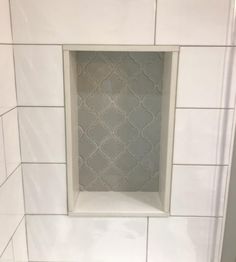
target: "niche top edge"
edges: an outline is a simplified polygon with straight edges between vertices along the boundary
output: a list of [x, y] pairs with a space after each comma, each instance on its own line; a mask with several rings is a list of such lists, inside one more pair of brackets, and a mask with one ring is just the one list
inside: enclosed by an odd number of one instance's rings
[[63, 45], [63, 50], [66, 51], [110, 51], [117, 52], [121, 51], [134, 52], [179, 52], [179, 46], [157, 46], [139, 45]]

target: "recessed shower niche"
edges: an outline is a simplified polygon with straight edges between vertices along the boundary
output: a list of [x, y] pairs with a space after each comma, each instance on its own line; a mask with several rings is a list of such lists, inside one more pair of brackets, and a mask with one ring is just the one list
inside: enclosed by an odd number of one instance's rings
[[118, 46], [92, 46], [68, 45], [64, 48], [65, 93], [66, 121], [67, 163], [69, 215], [123, 216], [159, 216], [168, 214], [169, 210], [172, 157], [173, 136], [178, 49], [174, 47]]

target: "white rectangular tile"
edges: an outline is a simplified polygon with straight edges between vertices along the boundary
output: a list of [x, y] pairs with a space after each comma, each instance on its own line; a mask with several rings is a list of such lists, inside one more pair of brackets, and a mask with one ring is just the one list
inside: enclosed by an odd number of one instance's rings
[[224, 66], [227, 61], [225, 61], [226, 55], [226, 49], [228, 52], [230, 48], [218, 47], [184, 47], [186, 48], [181, 48], [179, 66], [178, 77], [177, 100], [177, 107], [194, 107], [217, 108], [233, 108], [235, 103], [235, 85], [233, 84], [228, 86], [223, 80], [228, 76], [224, 70]]
[[[13, 53], [12, 46], [8, 45], [0, 45], [0, 58], [1, 56], [0, 63], [0, 93], [0, 114], [2, 114], [12, 108], [16, 106], [16, 98], [15, 83], [14, 70], [13, 57]], [[1, 13], [0, 16], [1, 18]]]
[[62, 53], [62, 48], [59, 46], [43, 46], [35, 45], [37, 46], [29, 45], [15, 45], [14, 48], [16, 71], [16, 77], [18, 100], [19, 105], [48, 106], [63, 106], [64, 102], [63, 89], [63, 76]]
[[22, 181], [21, 168], [19, 167], [7, 180], [0, 188], [0, 233], [1, 231], [0, 238], [0, 255], [3, 250], [11, 238], [19, 223], [24, 215], [24, 207], [23, 192]]
[[174, 164], [228, 164], [229, 162], [229, 150], [230, 146], [233, 117], [233, 110], [209, 109], [176, 109], [176, 116], [175, 130], [174, 143], [174, 156], [173, 160]]
[[65, 133], [64, 112], [64, 108], [29, 108], [19, 108], [20, 132], [21, 142], [22, 162], [65, 162]]
[[14, 258], [13, 251], [12, 241], [10, 241], [7, 246], [2, 255], [1, 257], [0, 255], [0, 262], [14, 262]]
[[202, 0], [159, 0], [157, 3], [156, 37], [156, 44], [171, 44], [194, 45], [222, 45], [226, 44], [227, 30], [229, 14], [229, 10], [231, 2], [230, 0], [215, 0], [214, 2]]
[[24, 187], [25, 197], [26, 213], [31, 214], [67, 214], [67, 205], [66, 182], [66, 166], [63, 164], [24, 164], [23, 167]]
[[11, 27], [10, 15], [9, 2], [8, 0], [0, 0], [0, 43], [10, 43], [12, 42]]
[[[11, 1], [14, 37], [14, 42], [21, 43], [61, 43], [94, 44], [153, 44], [154, 38], [154, 30], [155, 0], [138, 0], [134, 1], [130, 0], [109, 0], [111, 1], [103, 0], [98, 1], [86, 0], [71, 0], [68, 4], [68, 1], [64, 0], [59, 1], [55, 0], [41, 0], [40, 2], [36, 0], [15, 0]], [[57, 11], [55, 13], [55, 6]]]
[[148, 251], [148, 262], [171, 262], [175, 261], [188, 262], [213, 262], [219, 261], [219, 243], [222, 221], [222, 219], [192, 217], [187, 218], [185, 217], [170, 217], [168, 218], [150, 218], [149, 223], [149, 237], [148, 242], [149, 246]]
[[65, 261], [95, 262], [99, 261], [106, 262], [128, 262], [132, 261], [139, 262], [145, 262], [146, 250], [146, 235], [147, 226], [145, 218], [84, 218], [61, 216], [27, 216], [27, 227], [29, 246], [29, 261]]
[[21, 161], [20, 148], [19, 139], [18, 118], [17, 113], [17, 109], [15, 109], [2, 116], [3, 122], [4, 139], [5, 151], [6, 161], [7, 175], [10, 175], [20, 163]]
[[13, 236], [12, 240], [14, 257], [14, 261], [17, 262], [27, 262], [28, 260], [28, 255], [27, 244], [26, 235], [25, 218], [21, 221], [21, 222], [19, 226]]
[[0, 118], [0, 185], [4, 182], [7, 176], [6, 170], [5, 155], [4, 145], [3, 132], [2, 118]]
[[171, 209], [171, 215], [192, 216], [223, 216], [223, 212], [225, 196], [227, 173], [228, 169], [227, 166], [173, 166], [172, 177]]

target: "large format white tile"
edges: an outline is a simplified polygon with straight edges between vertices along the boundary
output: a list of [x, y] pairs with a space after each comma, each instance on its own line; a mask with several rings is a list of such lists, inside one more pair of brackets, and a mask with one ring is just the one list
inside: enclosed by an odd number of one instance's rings
[[26, 213], [31, 214], [67, 214], [66, 181], [66, 168], [64, 164], [24, 164], [23, 167], [24, 187], [25, 197]]
[[27, 227], [29, 247], [29, 261], [65, 261], [95, 262], [99, 261], [106, 262], [128, 262], [132, 261], [139, 262], [145, 262], [146, 248], [146, 231], [147, 227], [145, 218], [84, 218], [61, 216], [27, 216]]
[[214, 2], [202, 0], [159, 0], [157, 3], [156, 37], [156, 44], [174, 44], [197, 45], [222, 45], [226, 44], [227, 29], [228, 23], [229, 10], [231, 2], [230, 0], [215, 0]]
[[176, 112], [175, 135], [174, 140], [174, 164], [229, 164], [229, 150], [230, 146], [233, 117], [233, 110], [207, 109], [177, 109]]
[[0, 0], [0, 43], [10, 43], [12, 42], [11, 27], [10, 14], [9, 5], [9, 1], [7, 0]]
[[7, 176], [6, 173], [5, 155], [4, 146], [3, 133], [2, 118], [0, 118], [0, 185], [4, 182]]
[[21, 222], [15, 233], [12, 238], [13, 250], [15, 262], [27, 262], [28, 260], [27, 242], [26, 237], [26, 232], [25, 221], [25, 217]]
[[5, 151], [6, 161], [7, 175], [10, 175], [20, 163], [21, 161], [20, 149], [19, 136], [18, 122], [17, 109], [14, 109], [3, 116], [3, 121], [4, 139]]
[[149, 237], [148, 242], [149, 246], [148, 251], [148, 262], [171, 262], [175, 261], [188, 262], [211, 262], [219, 261], [219, 243], [222, 221], [222, 219], [193, 217], [185, 218], [187, 217], [170, 217], [168, 218], [150, 218], [149, 223]]
[[227, 48], [221, 47], [184, 47], [186, 48], [181, 48], [180, 55], [178, 79], [177, 102], [177, 107], [194, 107], [217, 108], [233, 108], [235, 100], [235, 85], [233, 84], [229, 86], [224, 82], [225, 74], [224, 68], [226, 52]]
[[0, 245], [0, 255], [3, 250], [12, 236], [19, 223], [24, 215], [24, 207], [23, 192], [22, 181], [21, 168], [19, 167], [8, 179], [0, 188]]
[[63, 77], [62, 54], [62, 48], [59, 46], [43, 46], [35, 45], [37, 46], [29, 45], [18, 45], [14, 47], [16, 71], [17, 92], [18, 96], [18, 104], [20, 105], [59, 106], [63, 106]]
[[11, 0], [14, 42], [23, 43], [55, 43], [100, 44], [153, 44], [154, 38], [154, 30], [155, 0], [138, 0], [134, 1], [130, 0], [79, 0], [81, 1], [73, 0], [69, 1], [63, 0], [59, 1], [55, 0], [41, 0], [40, 2], [36, 0]]
[[[9, 45], [0, 45], [0, 58], [1, 56], [0, 63], [0, 93], [0, 114], [2, 114], [12, 108], [16, 106], [16, 98], [15, 83], [14, 72], [13, 55], [13, 51], [11, 46]], [[0, 12], [2, 11], [0, 7]], [[1, 18], [1, 13], [0, 16]]]
[[12, 241], [10, 241], [7, 246], [3, 253], [0, 257], [0, 262], [14, 262], [14, 258], [13, 251]]
[[20, 132], [21, 142], [22, 162], [65, 162], [65, 137], [64, 108], [32, 108], [19, 108]]
[[226, 187], [227, 171], [227, 166], [173, 166], [172, 181], [171, 206], [171, 215], [206, 216], [222, 216], [223, 214], [225, 191]]

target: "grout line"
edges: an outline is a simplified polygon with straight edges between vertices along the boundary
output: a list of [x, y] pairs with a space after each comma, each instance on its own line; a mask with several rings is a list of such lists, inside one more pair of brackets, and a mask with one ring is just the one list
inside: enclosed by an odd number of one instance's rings
[[0, 119], [1, 123], [2, 135], [2, 139], [3, 149], [4, 161], [5, 169], [4, 167], [5, 171], [5, 180], [0, 184], [0, 188], [1, 186], [5, 181], [7, 179], [8, 175], [7, 173], [8, 173], [7, 167], [6, 156], [6, 148], [5, 144], [4, 131], [3, 122], [3, 118], [1, 117]]
[[8, 0], [9, 10], [10, 24], [11, 34], [12, 44], [13, 42], [13, 21], [12, 20], [14, 19], [12, 19], [11, 4], [11, 0]]
[[[16, 261], [14, 249], [14, 245], [13, 240], [12, 238], [9, 244], [10, 246], [11, 244], [11, 249], [13, 260], [14, 261]], [[12, 237], [13, 239], [13, 236]]]
[[13, 232], [13, 233], [10, 238], [2, 252], [1, 254], [0, 252], [0, 259], [1, 257], [4, 253], [10, 243], [11, 242], [14, 235], [18, 229], [21, 223], [25, 217], [25, 215], [23, 215], [21, 219], [17, 225], [14, 231]]
[[43, 164], [47, 165], [46, 164], [50, 165], [51, 164], [59, 164], [66, 165], [66, 162], [21, 162], [22, 165], [32, 164], [33, 166], [33, 164], [38, 165]]
[[24, 183], [25, 185], [24, 180], [24, 176], [23, 172], [22, 163], [20, 167], [21, 169], [21, 176], [22, 180], [21, 178], [22, 182], [23, 196], [24, 208], [24, 212], [26, 215], [26, 203], [25, 192]]
[[200, 110], [227, 110], [231, 111], [229, 110], [234, 110], [233, 106], [231, 109], [231, 107], [227, 108], [223, 107], [176, 107], [176, 109], [186, 110], [190, 109], [189, 110], [193, 109]]
[[17, 109], [17, 106], [14, 107], [8, 110], [1, 114], [0, 113], [0, 117], [1, 117], [14, 110], [15, 109]]
[[21, 108], [64, 108], [64, 106], [54, 106], [48, 105], [50, 106], [44, 105], [19, 105], [16, 107]]
[[177, 217], [182, 218], [223, 218], [223, 215], [219, 216], [214, 215], [210, 216], [212, 215], [170, 215], [170, 217], [174, 217], [179, 218]]
[[21, 163], [19, 163], [15, 169], [8, 175], [4, 182], [0, 185], [0, 190], [10, 178], [21, 165]]
[[[21, 170], [22, 182], [23, 194], [24, 206], [24, 210], [25, 216], [26, 214], [26, 203], [25, 190], [24, 175], [23, 166], [21, 162]], [[27, 227], [26, 220], [26, 215], [25, 217], [25, 222], [24, 220], [25, 226], [25, 231], [26, 241], [27, 257], [29, 260], [29, 253], [28, 242], [29, 244], [28, 240]]]
[[171, 165], [176, 166], [210, 166], [215, 167], [220, 166], [224, 166], [228, 167], [230, 165], [228, 164], [199, 164], [185, 163], [174, 163]]
[[149, 240], [149, 217], [147, 217], [147, 225], [146, 240], [146, 262], [148, 262], [148, 254]]
[[48, 214], [42, 213], [27, 213], [26, 216], [60, 216], [71, 217], [80, 219], [85, 218], [91, 219], [95, 218], [104, 219], [110, 219], [115, 218], [119, 219], [126, 218], [135, 219], [146, 218], [151, 219], [149, 218], [162, 219], [170, 217], [174, 217], [193, 218], [223, 218], [223, 216], [209, 215], [169, 215], [168, 217], [164, 216], [157, 216], [159, 215], [153, 216], [147, 215], [139, 216], [133, 215], [135, 216], [130, 215], [124, 216], [126, 215], [118, 216], [120, 215], [114, 216], [105, 216], [107, 215], [101, 216], [92, 215], [84, 216], [67, 216], [69, 215], [65, 213], [61, 214], [55, 214], [46, 213]]
[[25, 221], [24, 219], [25, 224], [25, 228], [26, 242], [27, 254], [28, 260], [29, 258], [29, 246], [28, 233], [27, 218], [25, 214]]
[[155, 9], [154, 7], [155, 11], [154, 24], [154, 45], [156, 45], [156, 32], [157, 18], [157, 0], [155, 0]]
[[[41, 46], [52, 46], [71, 45], [77, 45], [96, 46], [108, 46], [112, 45], [119, 46], [170, 46], [168, 43], [164, 44], [154, 44], [156, 45], [150, 44], [114, 44], [99, 44], [93, 43], [95, 44], [87, 43], [77, 43], [79, 42], [71, 43], [65, 43], [67, 42], [59, 43], [24, 43], [26, 42], [18, 43], [4, 42], [0, 42], [0, 45], [11, 45], [16, 46], [20, 45], [25, 46], [30, 46], [34, 45]], [[210, 45], [202, 44], [204, 45], [195, 44], [197, 45], [189, 45], [178, 43], [174, 44], [171, 44], [172, 45], [171, 46], [188, 47], [215, 47], [213, 48], [222, 47], [236, 47], [236, 44], [230, 44]]]

